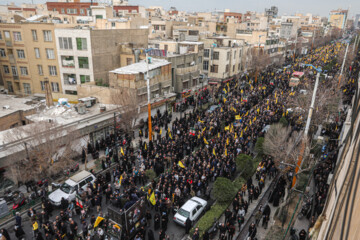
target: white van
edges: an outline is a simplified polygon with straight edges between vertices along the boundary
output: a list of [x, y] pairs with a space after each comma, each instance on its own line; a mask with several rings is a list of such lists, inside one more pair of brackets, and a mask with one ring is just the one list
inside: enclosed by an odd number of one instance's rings
[[60, 206], [61, 202], [62, 197], [63, 198], [67, 200], [74, 200], [76, 196], [77, 189], [81, 188], [85, 190], [88, 183], [93, 183], [96, 179], [94, 175], [91, 173], [87, 171], [84, 170], [77, 174], [76, 174], [65, 181], [60, 187], [60, 188], [50, 194], [49, 197], [51, 203], [56, 206]]
[[207, 201], [204, 200], [198, 197], [193, 197], [187, 201], [177, 212], [174, 216], [173, 220], [178, 224], [182, 226], [186, 226], [186, 222], [187, 218], [189, 218], [193, 224], [196, 220], [197, 220], [203, 211], [204, 211], [207, 204]]

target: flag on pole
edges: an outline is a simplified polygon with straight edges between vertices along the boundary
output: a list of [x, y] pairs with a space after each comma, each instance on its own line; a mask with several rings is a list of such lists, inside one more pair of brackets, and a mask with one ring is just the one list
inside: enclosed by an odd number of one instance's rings
[[235, 135], [234, 138], [237, 139], [237, 133], [235, 131]]
[[226, 98], [223, 98], [223, 102], [226, 103], [227, 99], [226, 101]]
[[215, 148], [213, 148], [213, 155], [216, 156]]
[[160, 135], [162, 135], [162, 128], [160, 128]]
[[181, 161], [179, 161], [178, 164], [181, 168], [185, 168], [185, 167]]
[[229, 138], [227, 138], [226, 143], [226, 145], [229, 145]]
[[243, 136], [243, 131], [241, 131], [240, 138], [244, 137]]
[[145, 147], [144, 145], [145, 150], [147, 150], [147, 146], [145, 141]]
[[227, 149], [225, 149], [225, 156], [229, 155], [227, 153]]
[[98, 216], [94, 224], [94, 228], [95, 228], [99, 225], [102, 220], [104, 220], [104, 218], [103, 218], [99, 216]]
[[154, 192], [154, 190], [150, 196], [149, 200], [153, 206], [154, 205], [156, 204], [156, 201]]
[[190, 130], [190, 135], [195, 136], [195, 130], [196, 129], [192, 128]]
[[241, 120], [241, 116], [240, 115], [236, 115], [235, 118], [237, 120]]
[[121, 186], [122, 185], [123, 175], [121, 175], [119, 181], [119, 185]]
[[205, 137], [203, 139], [205, 144], [208, 145], [209, 145], [209, 144]]
[[121, 153], [124, 157], [124, 152], [122, 146], [121, 149]]
[[227, 125], [224, 129], [225, 131], [229, 131], [230, 129], [229, 125], [228, 127]]

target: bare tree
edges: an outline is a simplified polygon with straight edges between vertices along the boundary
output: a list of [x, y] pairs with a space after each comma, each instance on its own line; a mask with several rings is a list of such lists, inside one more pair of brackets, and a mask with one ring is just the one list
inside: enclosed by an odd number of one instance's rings
[[[257, 82], [258, 75], [260, 71], [261, 71], [268, 66], [271, 62], [269, 55], [264, 52], [254, 52], [252, 53], [251, 62], [251, 67], [253, 71], [253, 77], [255, 77], [255, 82]], [[255, 51], [255, 49], [252, 50]]]
[[111, 96], [112, 102], [113, 104], [118, 106], [118, 109], [121, 114], [120, 120], [119, 122], [119, 126], [124, 132], [131, 133], [134, 129], [136, 125], [136, 121], [138, 120], [140, 114], [139, 107], [140, 107], [138, 103], [136, 90], [135, 90], [128, 88], [120, 88], [113, 91], [112, 90]]
[[78, 132], [74, 129], [69, 127], [65, 128], [57, 123], [44, 122], [35, 123], [19, 128], [14, 128], [7, 134], [7, 138], [12, 142], [18, 142], [17, 148], [20, 152], [25, 153], [26, 158], [20, 159], [10, 159], [14, 162], [10, 166], [10, 171], [7, 171], [7, 176], [15, 182], [21, 181], [26, 182], [31, 180], [35, 181], [46, 178], [51, 179], [56, 174], [66, 169], [74, 163], [73, 159], [78, 155], [81, 150]]
[[[282, 124], [278, 123], [270, 126], [270, 128], [266, 134], [265, 137], [263, 146], [265, 154], [273, 157], [276, 166], [278, 167], [284, 163], [289, 164], [295, 166], [300, 150], [299, 144], [300, 142], [300, 133], [295, 131], [291, 131], [291, 127], [287, 126], [283, 126]], [[284, 169], [283, 166], [279, 169]]]

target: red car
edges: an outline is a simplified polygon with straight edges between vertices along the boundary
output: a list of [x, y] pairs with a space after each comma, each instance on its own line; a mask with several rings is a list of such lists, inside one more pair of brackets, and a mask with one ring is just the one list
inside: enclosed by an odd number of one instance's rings
[[13, 210], [15, 210], [26, 204], [26, 199], [23, 193], [19, 192], [21, 193], [16, 194], [18, 195], [14, 197], [13, 204]]

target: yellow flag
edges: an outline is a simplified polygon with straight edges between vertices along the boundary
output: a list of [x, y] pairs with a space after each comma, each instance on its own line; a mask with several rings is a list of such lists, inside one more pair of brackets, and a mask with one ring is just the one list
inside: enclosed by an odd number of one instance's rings
[[256, 120], [256, 115], [253, 120], [254, 123]]
[[178, 164], [181, 168], [185, 168], [185, 167], [181, 161], [179, 161]]
[[252, 121], [250, 119], [249, 125], [252, 125]]
[[205, 122], [199, 119], [198, 121], [201, 123], [203, 123]]
[[244, 130], [245, 133], [247, 129], [247, 125]]
[[269, 110], [269, 104], [267, 107], [267, 110]]
[[240, 139], [241, 138], [243, 137], [243, 131], [241, 131]]
[[229, 138], [227, 138], [226, 143], [226, 145], [229, 145]]
[[208, 145], [209, 145], [209, 144], [205, 137], [203, 139], [205, 144]]
[[124, 157], [124, 152], [122, 146], [121, 149], [121, 153]]
[[259, 115], [260, 110], [258, 107], [257, 112]]
[[123, 175], [121, 175], [119, 181], [119, 185], [121, 186], [122, 185]]
[[94, 224], [94, 228], [95, 228], [99, 225], [102, 220], [104, 220], [104, 218], [103, 218], [99, 216], [98, 216]]
[[224, 129], [225, 131], [229, 131], [230, 129], [229, 125], [228, 127], [227, 125]]
[[147, 150], [147, 146], [145, 141], [145, 147], [144, 145], [145, 150]]
[[150, 196], [149, 200], [153, 206], [154, 205], [156, 204], [156, 201], [154, 192], [154, 190]]
[[267, 104], [269, 104], [269, 100], [267, 100]]
[[276, 99], [277, 95], [275, 92], [275, 97]]
[[229, 155], [227, 153], [227, 149], [225, 149], [225, 156]]
[[216, 155], [215, 148], [213, 148], [213, 155], [217, 156]]
[[226, 103], [227, 99], [226, 101], [226, 98], [223, 98], [224, 103]]
[[276, 103], [275, 101], [276, 105], [278, 101], [278, 98], [276, 98]]
[[237, 139], [237, 133], [235, 131], [235, 135], [234, 138]]
[[162, 135], [162, 128], [160, 128], [160, 135]]
[[235, 118], [237, 120], [241, 120], [241, 116], [240, 115], [236, 115]]
[[206, 128], [205, 126], [202, 130], [203, 133], [206, 129]]
[[226, 95], [227, 93], [227, 91], [224, 87], [223, 90], [225, 93]]
[[236, 113], [236, 109], [233, 107], [232, 106], [232, 110]]
[[246, 116], [247, 116], [249, 112], [247, 111], [245, 115]]
[[221, 112], [223, 112], [223, 108], [221, 108]]

